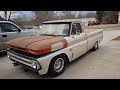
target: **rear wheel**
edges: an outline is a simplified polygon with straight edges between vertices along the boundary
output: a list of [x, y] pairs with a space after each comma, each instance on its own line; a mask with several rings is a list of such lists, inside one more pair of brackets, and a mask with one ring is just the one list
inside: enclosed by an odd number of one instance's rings
[[94, 51], [98, 49], [98, 41], [96, 41], [92, 49]]
[[50, 65], [49, 70], [49, 74], [52, 76], [57, 76], [63, 73], [66, 65], [66, 59], [64, 55], [61, 55], [54, 57], [51, 62]]

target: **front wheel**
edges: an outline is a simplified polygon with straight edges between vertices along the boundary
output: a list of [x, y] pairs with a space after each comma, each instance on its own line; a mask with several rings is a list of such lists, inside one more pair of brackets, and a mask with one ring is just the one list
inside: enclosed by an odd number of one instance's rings
[[51, 62], [50, 65], [49, 70], [49, 74], [52, 76], [57, 76], [63, 73], [66, 65], [66, 59], [64, 55], [61, 55], [54, 57]]

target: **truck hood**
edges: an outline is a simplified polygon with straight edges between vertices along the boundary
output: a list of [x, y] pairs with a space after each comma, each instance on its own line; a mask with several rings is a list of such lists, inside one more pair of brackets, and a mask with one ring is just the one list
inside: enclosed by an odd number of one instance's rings
[[28, 37], [20, 38], [12, 40], [9, 41], [8, 44], [11, 48], [17, 49], [25, 52], [31, 53], [36, 55], [40, 55], [48, 53], [54, 51], [64, 48], [68, 47], [67, 46], [67, 42], [65, 38], [64, 40], [64, 37], [58, 36], [49, 36], [39, 35], [41, 36], [36, 36]]

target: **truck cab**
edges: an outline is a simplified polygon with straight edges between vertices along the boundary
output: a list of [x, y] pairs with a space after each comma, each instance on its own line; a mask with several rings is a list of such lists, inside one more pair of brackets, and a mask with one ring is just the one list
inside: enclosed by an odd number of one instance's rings
[[[73, 49], [73, 53], [74, 51], [73, 56], [72, 60], [76, 59], [76, 57], [78, 57], [87, 51], [87, 34], [85, 33], [83, 28], [82, 27], [81, 23], [79, 22], [72, 22], [71, 26], [72, 28], [71, 29], [70, 40], [67, 41], [71, 44], [69, 45], [73, 45], [73, 44], [77, 46], [74, 47]], [[80, 42], [84, 42], [80, 44], [80, 46], [78, 43]], [[75, 44], [78, 44], [79, 45], [77, 45]]]

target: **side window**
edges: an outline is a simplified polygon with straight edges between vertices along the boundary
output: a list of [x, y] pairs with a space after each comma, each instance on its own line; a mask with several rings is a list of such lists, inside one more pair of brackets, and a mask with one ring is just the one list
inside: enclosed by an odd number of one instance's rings
[[82, 29], [81, 28], [80, 23], [73, 23], [72, 26], [72, 30], [71, 34], [74, 35], [78, 33], [76, 32], [82, 33]]
[[2, 32], [17, 32], [18, 30], [19, 29], [15, 26], [11, 24], [7, 23], [0, 23], [0, 27]]

